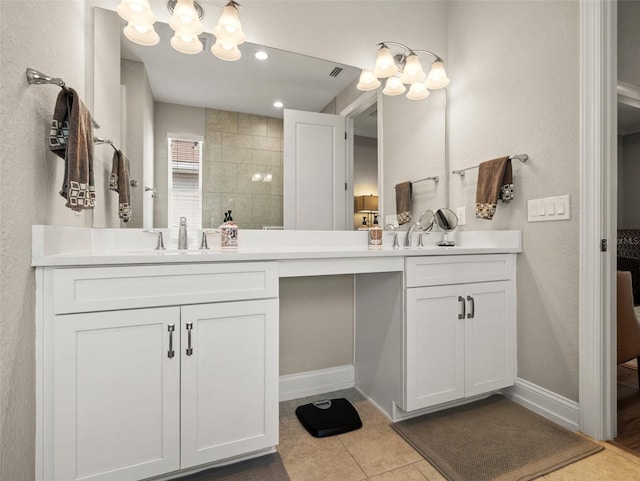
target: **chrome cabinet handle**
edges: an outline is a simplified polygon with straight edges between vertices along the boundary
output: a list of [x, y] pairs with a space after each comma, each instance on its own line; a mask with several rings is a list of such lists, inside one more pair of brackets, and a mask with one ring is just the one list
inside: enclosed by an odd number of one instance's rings
[[464, 319], [466, 316], [466, 306], [464, 297], [460, 296], [458, 296], [458, 301], [461, 302], [462, 308], [462, 313], [460, 314], [458, 314], [458, 319]]
[[192, 333], [193, 323], [186, 323], [186, 328], [188, 336], [188, 345], [186, 349], [186, 355], [190, 357], [193, 353], [192, 344]]
[[169, 326], [168, 324], [169, 340], [169, 344], [168, 357], [172, 359], [175, 355], [175, 353], [173, 347], [173, 333], [175, 330], [175, 326], [174, 324], [170, 324]]
[[467, 318], [474, 318], [475, 316], [475, 301], [473, 297], [471, 296], [467, 296], [467, 300], [470, 301], [471, 309], [469, 314], [467, 314]]

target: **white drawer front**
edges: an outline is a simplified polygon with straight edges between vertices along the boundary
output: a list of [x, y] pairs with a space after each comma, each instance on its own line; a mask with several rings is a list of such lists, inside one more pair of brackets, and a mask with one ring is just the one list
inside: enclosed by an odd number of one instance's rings
[[258, 263], [225, 263], [160, 266], [139, 266], [84, 268], [56, 269], [53, 274], [54, 294], [53, 298], [54, 312], [58, 314], [65, 313], [99, 311], [129, 308], [149, 307], [278, 297], [278, 283], [277, 262], [260, 262]]
[[513, 255], [490, 255], [448, 256], [438, 257], [412, 257], [406, 259], [406, 287], [415, 287], [491, 281], [506, 280], [512, 278], [513, 260]]

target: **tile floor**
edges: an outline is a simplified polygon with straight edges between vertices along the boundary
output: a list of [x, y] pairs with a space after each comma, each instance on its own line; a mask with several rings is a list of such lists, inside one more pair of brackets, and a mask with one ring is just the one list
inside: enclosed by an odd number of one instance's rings
[[[443, 477], [390, 427], [391, 421], [353, 389], [280, 403], [280, 442], [278, 449], [291, 481], [446, 481]], [[545, 481], [640, 481], [640, 458], [607, 443], [601, 443], [606, 448], [601, 452], [540, 478]], [[363, 423], [362, 429], [340, 435], [324, 438], [314, 438], [301, 426], [295, 415], [296, 406], [317, 400], [345, 397], [356, 407]]]

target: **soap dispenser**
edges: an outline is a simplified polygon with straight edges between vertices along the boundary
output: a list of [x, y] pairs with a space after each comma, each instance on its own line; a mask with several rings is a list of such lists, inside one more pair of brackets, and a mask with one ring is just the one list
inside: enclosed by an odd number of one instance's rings
[[220, 227], [221, 237], [221, 250], [236, 250], [238, 246], [238, 228], [237, 224], [233, 220], [231, 213], [231, 209], [225, 213], [224, 222]]
[[381, 249], [382, 247], [383, 229], [379, 225], [376, 214], [373, 224], [369, 230], [368, 235], [368, 249]]

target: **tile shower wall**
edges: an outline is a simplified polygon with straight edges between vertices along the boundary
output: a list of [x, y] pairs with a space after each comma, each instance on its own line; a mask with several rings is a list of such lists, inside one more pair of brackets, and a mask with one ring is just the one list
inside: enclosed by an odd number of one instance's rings
[[[264, 226], [283, 226], [283, 119], [206, 108], [206, 125], [203, 158], [203, 178], [202, 182], [203, 202], [203, 227], [217, 227], [224, 221], [224, 212], [231, 210], [234, 221], [242, 228], [260, 229]], [[260, 180], [253, 180], [259, 176]]]

